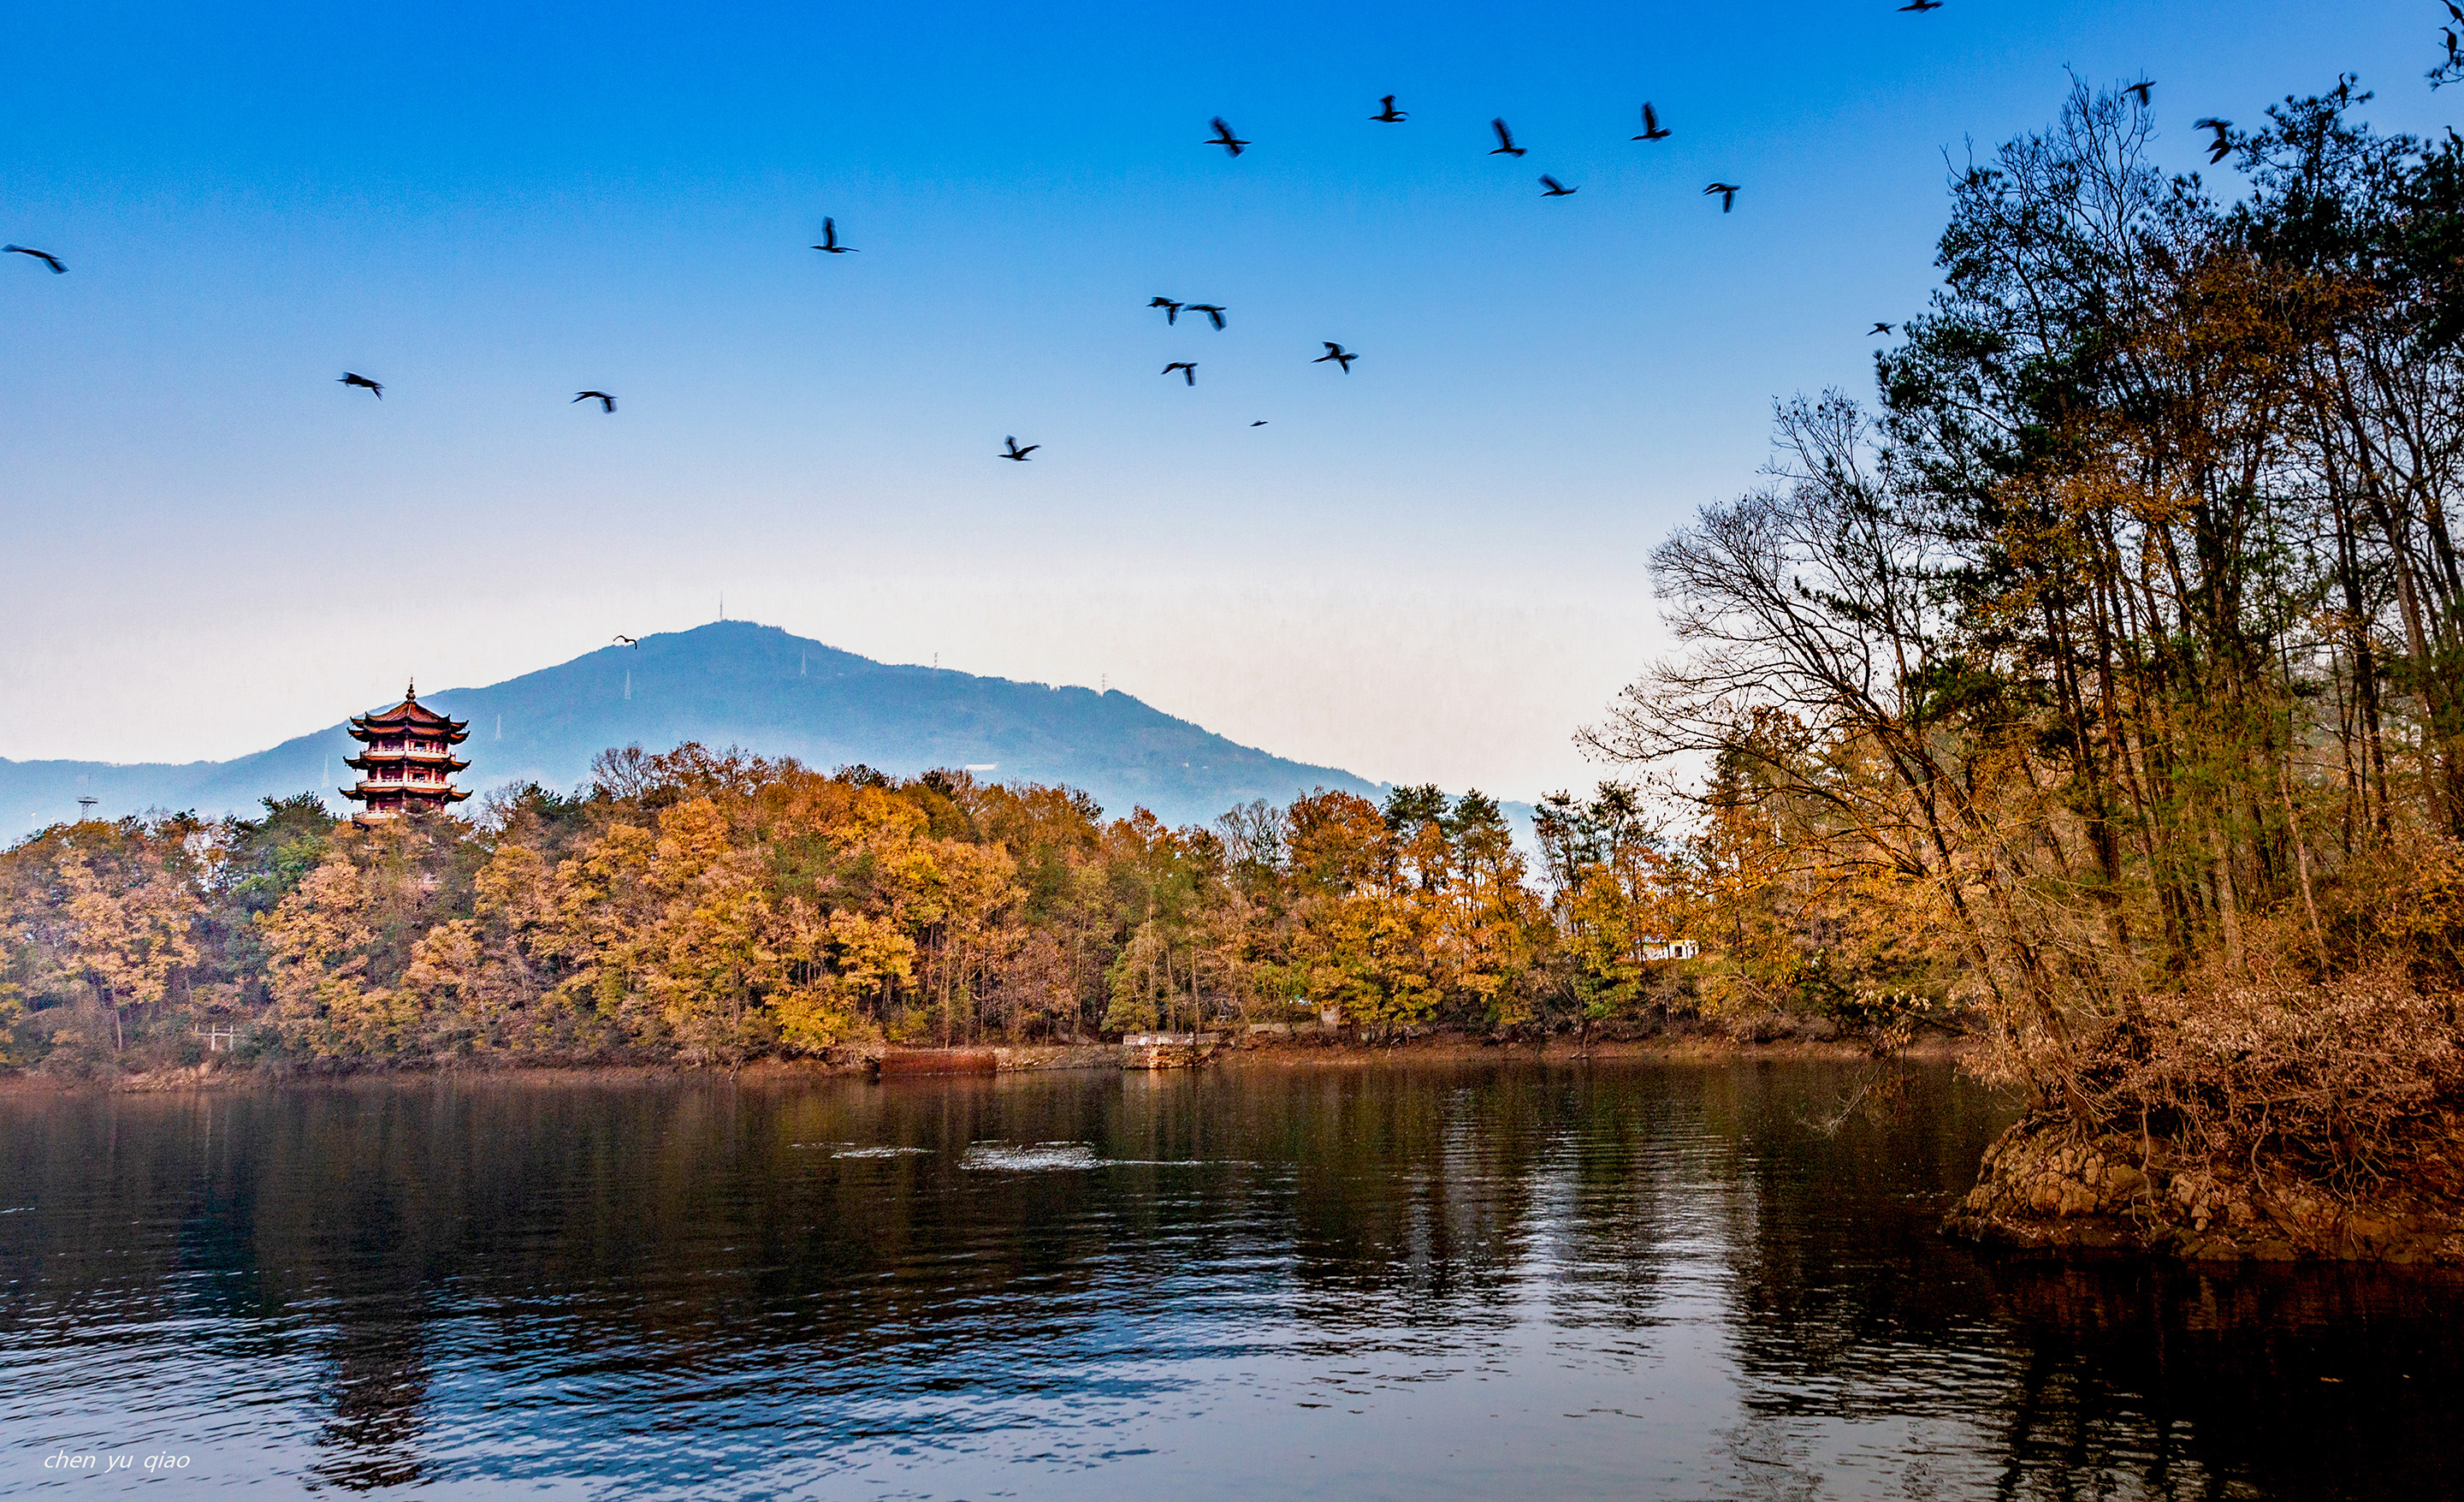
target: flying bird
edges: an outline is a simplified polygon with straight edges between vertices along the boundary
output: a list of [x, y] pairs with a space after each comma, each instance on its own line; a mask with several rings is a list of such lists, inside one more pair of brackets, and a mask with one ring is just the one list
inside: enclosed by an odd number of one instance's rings
[[1646, 100], [1641, 106], [1641, 118], [1644, 128], [1643, 133], [1630, 138], [1635, 141], [1656, 141], [1667, 138], [1671, 133], [1660, 124], [1653, 104]]
[[1194, 387], [1196, 363], [1184, 362], [1177, 362], [1167, 365], [1160, 373], [1167, 376], [1177, 370], [1183, 373], [1186, 385]]
[[1327, 352], [1309, 363], [1317, 363], [1337, 362], [1344, 373], [1348, 374], [1351, 362], [1358, 357], [1355, 353], [1347, 351], [1338, 343], [1331, 342], [1322, 342]]
[[2137, 95], [2142, 108], [2149, 107], [2153, 84], [2152, 80], [2145, 80], [2125, 87], [2123, 92]]
[[831, 254], [847, 254], [854, 253], [856, 248], [839, 245], [835, 232], [834, 219], [825, 216], [825, 242], [812, 246], [814, 250]]
[[1265, 426], [1268, 422], [1265, 420], [1258, 420], [1252, 422], [1251, 427]]
[[1526, 154], [1526, 149], [1515, 145], [1510, 129], [1502, 117], [1492, 120], [1492, 127], [1502, 144], [1487, 154], [1509, 154], [1519, 158]]
[[54, 275], [64, 275], [67, 269], [56, 256], [41, 250], [11, 244], [0, 248], [0, 253], [21, 254], [40, 260], [46, 264]]
[[1716, 193], [1723, 197], [1723, 213], [1732, 211], [1734, 196], [1741, 188], [1741, 185], [1732, 185], [1722, 182], [1715, 181], [1703, 190], [1705, 197]]
[[578, 403], [587, 400], [596, 399], [602, 404], [604, 412], [612, 413], [615, 409], [615, 399], [608, 393], [597, 390], [584, 390], [580, 392], [572, 399], [572, 403]]
[[1567, 188], [1552, 176], [1543, 173], [1538, 180], [1545, 185], [1544, 196], [1569, 196], [1578, 191], [1578, 188]]
[[1024, 462], [1035, 450], [1041, 447], [1040, 443], [1020, 447], [1014, 436], [1005, 436], [1004, 441], [1008, 451], [998, 456], [1011, 460]]
[[2207, 117], [2194, 122], [2193, 129], [2211, 130], [2215, 135], [2211, 144], [2210, 161], [2211, 165], [2221, 163], [2233, 150], [2230, 135], [2232, 121]]
[[1382, 112], [1368, 119], [1380, 122], [1403, 122], [1407, 118], [1407, 112], [1397, 110], [1395, 103], [1396, 96], [1390, 95], [1381, 98]]
[[1869, 336], [1889, 335], [1895, 332], [1895, 324], [1877, 320], [1869, 331]]
[[1222, 145], [1231, 157], [1237, 158], [1251, 142], [1237, 138], [1228, 124], [1221, 117], [1214, 117], [1210, 122], [1215, 132], [1215, 137], [1205, 144]]
[[1221, 306], [1209, 304], [1185, 304], [1183, 310], [1205, 314], [1211, 321], [1214, 328], [1220, 331], [1225, 327], [1223, 315], [1226, 310]]
[[627, 635], [619, 634], [613, 637], [613, 643], [626, 645], [637, 650], [640, 644], [638, 639]]
[[1160, 296], [1152, 298], [1148, 305], [1150, 309], [1160, 307], [1167, 311], [1168, 324], [1177, 322], [1177, 312], [1181, 310], [1184, 304]]
[[340, 384], [367, 389], [378, 399], [382, 400], [383, 387], [380, 383], [352, 372], [346, 372], [343, 377], [338, 378]]
[[1942, 8], [1944, 0], [1910, 0], [1910, 3], [1898, 8], [1900, 11], [1921, 12]]

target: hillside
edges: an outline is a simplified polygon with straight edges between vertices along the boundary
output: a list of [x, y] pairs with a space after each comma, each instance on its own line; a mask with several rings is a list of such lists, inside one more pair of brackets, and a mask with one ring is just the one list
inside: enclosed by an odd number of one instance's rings
[[[1106, 694], [872, 661], [767, 626], [727, 621], [643, 639], [638, 649], [614, 646], [502, 683], [423, 694], [423, 702], [471, 722], [464, 784], [475, 790], [530, 779], [565, 789], [580, 784], [600, 749], [635, 742], [659, 750], [689, 740], [797, 758], [822, 768], [861, 762], [896, 774], [967, 765], [988, 780], [1065, 784], [1087, 790], [1114, 814], [1143, 805], [1170, 823], [1204, 822], [1255, 797], [1280, 802], [1318, 786], [1381, 797], [1384, 789], [1346, 771], [1289, 761], [1233, 742], [1117, 691]], [[96, 812], [106, 817], [154, 807], [215, 813], [253, 809], [259, 798], [319, 788], [327, 794], [353, 776], [341, 763], [356, 748], [339, 723], [234, 761], [179, 764], [0, 761], [0, 830], [10, 837], [76, 814], [80, 794], [99, 799]]]

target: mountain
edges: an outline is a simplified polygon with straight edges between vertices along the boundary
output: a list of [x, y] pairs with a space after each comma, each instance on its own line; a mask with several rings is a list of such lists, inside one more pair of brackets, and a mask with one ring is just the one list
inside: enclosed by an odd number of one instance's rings
[[[663, 750], [688, 740], [798, 759], [822, 769], [861, 762], [896, 775], [969, 765], [987, 781], [1065, 784], [1087, 790], [1114, 815], [1141, 805], [1174, 825], [1205, 821], [1256, 797], [1279, 803], [1320, 786], [1382, 799], [1386, 788], [1340, 769], [1301, 763], [1236, 743], [1127, 696], [880, 663], [758, 624], [725, 621], [643, 639], [638, 649], [615, 646], [495, 685], [423, 695], [422, 702], [470, 723], [463, 785], [477, 791], [528, 779], [567, 790], [583, 781], [596, 752], [631, 743]], [[339, 724], [229, 762], [176, 764], [0, 761], [0, 838], [77, 816], [77, 799], [89, 795], [104, 817], [150, 809], [253, 812], [261, 797], [317, 789], [339, 810], [335, 788], [355, 776], [341, 763], [358, 748]]]

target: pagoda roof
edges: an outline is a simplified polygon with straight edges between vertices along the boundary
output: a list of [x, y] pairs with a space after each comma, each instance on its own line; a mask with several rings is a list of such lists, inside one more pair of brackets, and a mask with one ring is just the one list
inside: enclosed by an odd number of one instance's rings
[[441, 734], [450, 740], [459, 740], [467, 738], [467, 722], [445, 716], [418, 703], [414, 689], [407, 689], [404, 700], [389, 709], [352, 718], [347, 724], [354, 737], [365, 739], [365, 733], [424, 730]]

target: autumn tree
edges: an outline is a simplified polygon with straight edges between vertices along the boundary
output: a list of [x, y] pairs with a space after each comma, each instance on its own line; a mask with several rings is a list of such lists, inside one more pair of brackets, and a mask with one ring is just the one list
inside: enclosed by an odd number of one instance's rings
[[131, 1014], [151, 1021], [189, 980], [201, 957], [196, 933], [204, 914], [209, 837], [198, 821], [185, 816], [150, 822], [132, 819], [55, 827], [18, 848], [0, 880], [8, 903], [0, 926], [7, 962], [0, 966], [0, 992], [22, 1017], [27, 1004], [90, 1003], [108, 1028], [111, 1053], [126, 1051]]
[[[2464, 812], [2464, 588], [2444, 503], [2459, 474], [2464, 147], [2378, 136], [2350, 121], [2350, 83], [2276, 108], [2265, 129], [2228, 139], [2258, 187], [2233, 207], [2151, 165], [2152, 120], [2130, 91], [2076, 90], [2052, 128], [2016, 139], [1955, 177], [1934, 305], [1881, 361], [1878, 413], [1839, 394], [1780, 404], [1770, 484], [1705, 510], [1655, 553], [1652, 571], [1679, 649], [1639, 680], [1590, 740], [1614, 759], [1712, 768], [1694, 795], [1716, 930], [1750, 949], [1758, 919], [1782, 949], [1850, 958], [1864, 983], [1949, 989], [1991, 1021], [1991, 1071], [2069, 1122], [2158, 1121], [2180, 1141], [2260, 1150], [2239, 1128], [2208, 1132], [2202, 1106], [2258, 1091], [2323, 1080], [2333, 1062], [2308, 1043], [2202, 1052], [2204, 1036], [2317, 1038], [2300, 1014], [2387, 1009], [2387, 1036], [2422, 1037], [2400, 988], [2341, 981], [2402, 961], [2419, 985], [2445, 985], [2450, 939], [2394, 940], [2370, 912], [2434, 913]], [[2189, 1071], [2152, 1094], [2150, 1058]], [[2424, 1112], [2445, 1088], [2403, 1086]]]

